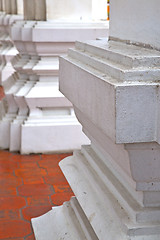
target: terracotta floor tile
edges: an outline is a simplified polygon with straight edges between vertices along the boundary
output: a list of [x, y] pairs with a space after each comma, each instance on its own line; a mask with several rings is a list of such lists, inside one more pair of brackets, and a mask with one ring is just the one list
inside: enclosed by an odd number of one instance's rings
[[58, 166], [60, 159], [44, 159], [42, 160], [41, 160], [38, 162], [40, 167], [46, 168], [49, 169], [47, 168], [52, 168], [59, 167], [59, 164]]
[[23, 180], [24, 184], [33, 184], [44, 183], [44, 181], [42, 177], [46, 175], [47, 174], [47, 170], [43, 169], [38, 166], [37, 162], [23, 162], [19, 163], [19, 169], [17, 169], [15, 170], [15, 174], [17, 177], [21, 177]]
[[65, 201], [69, 201], [72, 196], [73, 196], [75, 195], [71, 192], [68, 193], [64, 192], [66, 193], [61, 192], [63, 193], [56, 193], [53, 195], [51, 197], [53, 204], [58, 206], [63, 204]]
[[7, 220], [3, 221], [0, 221], [0, 239], [10, 238], [10, 239], [15, 238], [17, 238], [15, 237], [20, 238], [29, 234], [32, 230], [31, 231], [31, 227], [30, 223], [26, 222], [22, 220]]
[[31, 196], [33, 197], [28, 197], [27, 200], [27, 202], [29, 206], [37, 206], [48, 205], [52, 204], [50, 202], [50, 200], [48, 196]]
[[65, 154], [49, 155], [42, 155], [42, 160], [39, 161], [39, 165], [43, 167], [51, 167], [53, 168], [54, 166], [58, 166], [59, 162], [66, 157], [70, 156], [73, 154], [71, 153], [65, 153]]
[[[21, 155], [17, 153], [10, 153], [6, 151], [0, 151], [0, 240], [35, 240], [32, 229], [30, 223], [26, 222], [26, 221], [31, 219], [31, 217], [36, 217], [41, 215], [47, 212], [51, 209], [52, 205], [61, 205], [64, 201], [68, 201], [73, 194], [58, 164], [61, 159], [72, 154], [53, 154], [43, 155], [39, 154], [35, 155]], [[24, 218], [28, 220], [24, 221], [20, 218], [24, 217]], [[22, 215], [20, 215], [20, 210], [21, 208]]]
[[27, 177], [23, 177], [23, 180], [24, 184], [40, 184], [44, 183], [43, 177], [39, 176], [35, 176], [34, 175]]
[[20, 213], [18, 209], [8, 209], [10, 210], [6, 209], [8, 210], [4, 209], [6, 210], [0, 210], [0, 221], [3, 220], [7, 220], [20, 219]]
[[14, 238], [8, 239], [9, 238], [3, 240], [24, 240], [24, 238]]
[[36, 240], [33, 234], [25, 238], [25, 240]]
[[18, 187], [18, 191], [20, 196], [28, 196], [26, 197], [35, 196], [42, 196], [49, 195], [53, 193], [53, 188], [52, 190], [51, 186], [44, 184], [28, 184]]
[[60, 161], [60, 154], [42, 154], [41, 157], [42, 160], [47, 160], [58, 161], [56, 160]]
[[19, 165], [19, 169], [26, 169], [39, 168], [37, 162], [20, 162]]
[[50, 205], [46, 206], [41, 206], [43, 205], [39, 206], [30, 206], [23, 209], [22, 212], [23, 218], [27, 220], [31, 220], [31, 218], [37, 217], [42, 215], [46, 213], [47, 212], [52, 209], [51, 203]]
[[45, 169], [39, 168], [34, 168], [30, 169], [26, 168], [21, 168], [23, 169], [17, 169], [15, 170], [15, 174], [17, 177], [24, 178], [29, 178], [34, 176], [35, 177], [41, 177], [47, 175], [47, 171]]
[[5, 195], [5, 197], [10, 196], [16, 196], [17, 194], [16, 187], [11, 186], [7, 187], [9, 186], [3, 186], [5, 185], [1, 186], [0, 187], [0, 197], [4, 197]]
[[5, 97], [4, 91], [2, 86], [0, 86], [0, 100], [4, 98], [4, 95]]
[[72, 193], [72, 191], [69, 185], [70, 184], [65, 184], [67, 185], [64, 184], [62, 185], [53, 185], [55, 192], [56, 193], [63, 193], [67, 192], [68, 193]]
[[62, 174], [58, 174], [55, 176], [48, 176], [48, 175], [44, 177], [44, 180], [46, 184], [53, 184], [58, 185], [58, 184], [62, 185], [63, 184], [67, 185], [68, 184], [66, 179], [64, 175]]
[[5, 174], [0, 174], [0, 189], [2, 185], [3, 186], [11, 186], [16, 187], [22, 185], [22, 179], [14, 176], [15, 175], [7, 173]]
[[41, 155], [37, 154], [37, 155], [32, 154], [34, 155], [27, 155], [13, 154], [12, 157], [12, 161], [21, 162], [33, 162], [37, 161], [41, 159]]
[[10, 209], [14, 210], [12, 209], [19, 209], [27, 205], [26, 204], [25, 198], [17, 196], [13, 197], [0, 197], [0, 210]]
[[14, 162], [10, 161], [2, 160], [0, 158], [0, 171], [1, 175], [3, 173], [13, 173], [13, 172], [18, 166], [18, 164]]
[[2, 150], [0, 150], [0, 159], [2, 160], [6, 160], [4, 159], [10, 160], [12, 158], [12, 154], [10, 152]]
[[73, 154], [73, 153], [62, 153], [64, 154], [60, 154], [59, 156], [62, 161], [64, 158], [74, 155]]
[[52, 168], [51, 167], [49, 168], [50, 167], [46, 168], [47, 170], [48, 175], [50, 176], [63, 175], [63, 174], [59, 166]]

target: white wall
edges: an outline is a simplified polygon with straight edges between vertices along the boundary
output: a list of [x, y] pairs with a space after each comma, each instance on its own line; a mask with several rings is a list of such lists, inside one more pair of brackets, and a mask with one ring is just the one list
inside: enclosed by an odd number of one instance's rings
[[17, 0], [17, 12], [18, 14], [22, 14], [23, 16], [23, 0]]
[[47, 19], [60, 19], [77, 20], [86, 20], [91, 19], [92, 13], [92, 0], [51, 0], [46, 0], [47, 6]]
[[134, 42], [144, 43], [160, 49], [160, 0], [115, 0], [113, 1], [111, 0], [110, 7], [111, 11], [110, 18], [110, 36], [124, 40], [130, 40]]
[[95, 20], [100, 20], [98, 19], [102, 20], [107, 19], [107, 0], [92, 0], [92, 19]]

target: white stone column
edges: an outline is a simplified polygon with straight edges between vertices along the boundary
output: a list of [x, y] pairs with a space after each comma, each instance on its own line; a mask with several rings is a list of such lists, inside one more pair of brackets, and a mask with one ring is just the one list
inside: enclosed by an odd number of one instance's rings
[[61, 21], [79, 21], [84, 22], [94, 20], [103, 20], [107, 19], [107, 9], [106, 11], [107, 5], [107, 1], [105, 0], [80, 0], [82, 1], [76, 0], [66, 0], [68, 1], [63, 0], [59, 1], [60, 0], [53, 0], [55, 1], [50, 0], [46, 0], [47, 14], [47, 19], [53, 19]]
[[35, 1], [29, 0], [23, 0], [24, 10], [24, 20], [35, 20]]
[[60, 90], [73, 104], [76, 115], [83, 127], [84, 131], [91, 141], [91, 146], [82, 146], [81, 151], [75, 151], [72, 157], [65, 158], [60, 164], [61, 168], [75, 195], [71, 201], [49, 212], [43, 216], [32, 220], [36, 240], [58, 238], [66, 239], [133, 240], [160, 240], [160, 152], [159, 123], [160, 93], [159, 88], [160, 64], [160, 39], [159, 18], [160, 2], [156, 0], [129, 1], [125, 0], [112, 0], [110, 4], [111, 8], [110, 34], [109, 41], [104, 40], [77, 42], [74, 49], [69, 50], [68, 56], [60, 59]]
[[11, 0], [6, 0], [4, 1], [3, 2], [3, 6], [4, 10], [7, 14], [11, 14], [12, 10], [11, 4]]
[[91, 20], [92, 14], [92, 0], [86, 0], [88, 1], [83, 0], [79, 1], [80, 0], [67, 0], [67, 2], [64, 0], [60, 1], [56, 0], [54, 1], [50, 0], [46, 0], [47, 11], [48, 15], [48, 19], [55, 19], [73, 21], [78, 21], [80, 20], [87, 21]]
[[12, 68], [11, 60], [12, 60], [14, 56], [18, 54], [18, 52], [14, 46], [14, 45], [9, 35], [10, 30], [10, 26], [14, 21], [22, 19], [23, 17], [22, 15], [18, 15], [17, 11], [18, 5], [16, 0], [9, 0], [5, 1], [1, 1], [2, 13], [1, 11], [0, 20], [0, 31], [1, 29], [0, 37], [0, 41], [1, 45], [0, 52], [1, 65], [0, 74], [0, 84], [3, 85], [3, 83], [7, 80], [9, 76], [11, 76], [14, 71], [13, 66]]
[[33, 0], [23, 0], [24, 4], [24, 19], [26, 20], [30, 20], [45, 21], [46, 19], [46, 0], [37, 0], [39, 1]]
[[101, 19], [106, 20], [107, 18], [107, 0], [102, 0], [96, 1], [98, 0], [92, 0], [92, 19], [96, 20], [100, 19], [103, 20]]
[[17, 14], [23, 15], [24, 14], [23, 7], [24, 9], [23, 2], [22, 0], [21, 0], [17, 0]]
[[[15, 71], [11, 63], [13, 59], [18, 53], [18, 52], [13, 43], [9, 35], [11, 25], [14, 21], [19, 20], [23, 18], [23, 16], [17, 14], [17, 1], [13, 0], [14, 1], [10, 0], [5, 1], [1, 1], [2, 11], [0, 15], [0, 45], [1, 43], [0, 50], [0, 83], [3, 87], [5, 94], [5, 98], [1, 104], [3, 106], [2, 110], [3, 114], [1, 115], [0, 126], [1, 135], [0, 138], [0, 147], [3, 148], [8, 148], [9, 144], [8, 145], [10, 123], [15, 116], [16, 114], [17, 108], [14, 103], [10, 97], [10, 95], [14, 88], [14, 78], [10, 77], [13, 75]], [[2, 103], [5, 102], [5, 104]]]
[[0, 10], [2, 13], [3, 9], [3, 4], [2, 0], [0, 0]]
[[11, 0], [11, 13], [13, 14], [17, 14], [17, 0]]
[[[99, 36], [105, 37], [108, 31], [106, 23], [101, 23], [85, 22], [85, 19], [79, 19], [78, 23], [73, 23], [71, 13], [62, 22], [63, 13], [63, 9], [59, 9], [57, 4], [56, 12], [60, 15], [60, 19], [50, 14], [51, 19], [48, 21], [44, 21], [46, 17], [46, 9], [51, 9], [55, 9], [54, 1], [50, 2], [50, 8], [45, 1], [32, 1], [26, 0], [24, 3], [24, 15], [25, 21], [17, 22], [11, 26], [11, 36], [20, 54], [13, 62], [14, 67], [18, 75], [12, 76], [15, 82], [16, 89], [9, 96], [11, 100], [15, 115], [10, 122], [10, 136], [8, 139], [8, 146], [11, 151], [19, 151], [24, 154], [42, 152], [65, 151], [69, 151], [80, 148], [81, 144], [88, 143], [88, 138], [81, 132], [81, 126], [75, 117], [72, 105], [58, 90], [59, 55], [63, 55], [67, 52], [68, 48], [73, 47], [74, 43], [77, 39], [85, 40], [86, 39], [95, 39]], [[85, 10], [86, 5], [91, 5], [91, 1], [87, 2], [80, 2], [81, 8]], [[74, 16], [78, 15], [78, 9], [72, 11]], [[92, 11], [90, 10], [87, 19], [90, 19]]]
[[[1, 51], [0, 55], [2, 63], [1, 66], [1, 77], [0, 82], [3, 86], [3, 83], [2, 82], [6, 80], [11, 74], [11, 73], [9, 70], [10, 67], [10, 69], [12, 68], [12, 73], [14, 69], [10, 66], [12, 65], [9, 63], [11, 61], [12, 57], [18, 53], [13, 45], [13, 43], [9, 36], [9, 32], [10, 26], [15, 20], [22, 19], [22, 17], [18, 15], [17, 14], [17, 2], [15, 1], [8, 0], [6, 1], [1, 1], [1, 8], [2, 6], [1, 12], [2, 10], [0, 17], [0, 26], [1, 34], [0, 32]], [[7, 64], [9, 68], [5, 71], [5, 69], [4, 69]], [[6, 76], [3, 76], [3, 71], [5, 75], [8, 71], [8, 75]]]

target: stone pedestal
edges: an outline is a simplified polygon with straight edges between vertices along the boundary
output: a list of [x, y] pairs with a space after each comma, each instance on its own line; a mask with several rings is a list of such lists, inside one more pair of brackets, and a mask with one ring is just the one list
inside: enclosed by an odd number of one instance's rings
[[[68, 56], [60, 59], [60, 90], [73, 104], [76, 116], [82, 125], [85, 133], [91, 141], [91, 145], [83, 146], [80, 151], [75, 151], [72, 157], [68, 157], [61, 162], [60, 166], [74, 193], [79, 205], [79, 214], [74, 215], [72, 211], [69, 217], [65, 215], [66, 204], [73, 212], [75, 208], [72, 204], [72, 200], [59, 208], [55, 208], [47, 215], [32, 219], [32, 223], [36, 238], [41, 240], [45, 234], [47, 240], [52, 239], [53, 234], [63, 239], [136, 240], [160, 240], [160, 169], [159, 122], [159, 63], [160, 59], [159, 42], [151, 39], [151, 35], [159, 37], [155, 32], [159, 17], [155, 17], [160, 5], [158, 1], [143, 1], [142, 6], [138, 1], [134, 1], [112, 0], [111, 5], [110, 41], [102, 40], [83, 42], [76, 42], [75, 49], [69, 50]], [[140, 32], [143, 28], [142, 22], [148, 11], [148, 5], [154, 16], [151, 20], [153, 28], [148, 28], [147, 36], [134, 35], [128, 28], [135, 29], [137, 25]], [[123, 2], [126, 16], [122, 15], [115, 19], [115, 15], [121, 8]], [[91, 238], [84, 229], [82, 237], [78, 232], [78, 228], [93, 230]], [[59, 214], [68, 220], [62, 222], [61, 230], [57, 226], [60, 221]], [[133, 9], [138, 9], [136, 18]], [[120, 30], [114, 31], [118, 25]], [[79, 223], [73, 226], [73, 222]], [[62, 229], [66, 229], [65, 234]], [[53, 226], [56, 221], [57, 225]], [[131, 28], [133, 22], [135, 23]]]
[[[18, 52], [14, 45], [12, 40], [9, 35], [10, 30], [10, 26], [12, 25], [14, 21], [18, 21], [23, 19], [23, 15], [18, 15], [17, 6], [17, 2], [13, 0], [14, 1], [1, 1], [1, 5], [0, 22], [0, 85], [2, 85], [5, 93], [5, 99], [1, 102], [0, 111], [4, 113], [0, 116], [0, 129], [1, 133], [0, 138], [0, 147], [3, 148], [8, 148], [9, 146], [8, 140], [9, 138], [9, 128], [10, 122], [15, 116], [15, 112], [17, 109], [17, 107], [15, 111], [15, 107], [14, 101], [10, 98], [10, 92], [8, 91], [12, 89], [15, 82], [14, 79], [16, 74], [11, 62], [12, 62], [13, 58], [18, 54]], [[11, 77], [12, 75], [13, 73], [13, 77]], [[2, 103], [5, 102], [5, 104]]]
[[[72, 105], [58, 90], [58, 81], [59, 61], [58, 57], [65, 54], [69, 48], [74, 46], [75, 40], [95, 39], [99, 36], [106, 37], [108, 30], [107, 25], [102, 23], [85, 22], [86, 19], [79, 19], [77, 24], [69, 21], [73, 18], [70, 15], [61, 22], [56, 15], [52, 12], [48, 14], [48, 12], [55, 3], [44, 0], [38, 1], [23, 0], [23, 4], [18, 0], [17, 12], [22, 12], [22, 5], [24, 9], [24, 21], [15, 21], [12, 25], [10, 32], [10, 36], [20, 54], [11, 61], [15, 72], [11, 76], [7, 76], [3, 84], [8, 105], [8, 110], [0, 122], [1, 135], [6, 137], [0, 137], [0, 147], [14, 151], [19, 151], [23, 154], [44, 152], [65, 151], [65, 152], [80, 148], [81, 144], [89, 142], [88, 138], [82, 133], [81, 126], [75, 117]], [[81, 10], [84, 10], [86, 5], [88, 6], [86, 13], [87, 19], [91, 19], [92, 7], [90, 0], [87, 4], [84, 0], [81, 4]], [[4, 5], [10, 12], [13, 7], [10, 1], [6, 1]], [[57, 7], [56, 10], [61, 19], [63, 15], [63, 10]], [[75, 16], [79, 13], [77, 7], [72, 12]], [[48, 16], [55, 21], [45, 21]]]
[[15, 47], [9, 35], [10, 29], [10, 27], [14, 21], [21, 20], [23, 19], [23, 16], [18, 14], [23, 14], [19, 11], [18, 6], [22, 1], [23, 0], [19, 0], [17, 3], [17, 0], [11, 0], [13, 1], [8, 0], [4, 1], [1, 0], [0, 3], [0, 46], [0, 59], [1, 63], [0, 72], [0, 83], [3, 87], [3, 82], [4, 82], [11, 76], [14, 71], [14, 70], [11, 63], [12, 58], [18, 54], [18, 52]]
[[46, 0], [47, 15], [47, 19], [49, 19], [67, 22], [80, 22], [78, 21], [85, 22], [90, 21], [95, 20], [93, 21], [102, 20], [106, 20], [107, 18], [107, 10], [106, 12], [107, 5], [107, 1], [105, 0], [86, 0], [88, 1], [83, 0], [79, 1], [80, 0], [67, 0], [67, 2], [64, 0], [58, 1], [60, 0], [53, 0], [55, 1], [50, 0]]
[[[92, 23], [59, 23], [38, 21], [18, 21], [12, 25], [11, 32], [11, 36], [14, 43], [20, 53], [13, 61], [13, 66], [17, 73], [11, 77], [13, 82], [14, 77], [14, 87], [7, 92], [8, 100], [13, 113], [10, 123], [8, 126], [10, 132], [6, 146], [11, 151], [19, 151], [23, 154], [43, 152], [65, 151], [71, 151], [80, 148], [81, 144], [89, 143], [88, 138], [81, 132], [81, 126], [75, 117], [72, 105], [58, 90], [59, 55], [63, 55], [67, 52], [68, 48], [73, 47], [75, 40], [80, 38], [81, 40], [89, 38], [94, 39], [98, 36], [106, 37], [107, 31], [106, 24]], [[13, 103], [14, 101], [15, 107], [13, 111]]]
[[1, 46], [0, 51], [0, 59], [1, 63], [0, 72], [0, 85], [3, 86], [3, 84], [12, 74], [15, 71], [11, 63], [12, 59], [18, 54], [18, 52], [13, 43], [9, 35], [10, 27], [13, 22], [17, 20], [21, 20], [23, 16], [19, 15], [14, 15], [4, 13], [6, 12], [1, 12], [0, 17], [0, 32], [1, 30], [0, 39]]

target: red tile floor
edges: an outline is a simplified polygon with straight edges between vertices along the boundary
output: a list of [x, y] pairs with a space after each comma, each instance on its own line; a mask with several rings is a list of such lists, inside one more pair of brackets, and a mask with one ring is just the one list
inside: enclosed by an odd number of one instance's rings
[[[69, 200], [73, 194], [58, 164], [60, 160], [72, 154], [61, 154], [45, 155], [41, 154], [35, 155], [22, 155], [0, 150], [0, 240], [34, 240], [34, 237], [31, 225], [31, 218], [39, 216], [51, 210], [52, 206], [60, 205]], [[3, 88], [0, 85], [0, 101], [4, 96]]]
[[0, 86], [0, 100], [4, 97], [4, 93], [3, 88], [4, 87]]
[[34, 238], [30, 220], [34, 217], [40, 216], [48, 211], [54, 206], [61, 205], [65, 201], [69, 200], [73, 194], [58, 164], [60, 160], [72, 154], [57, 154], [45, 155], [41, 154], [35, 155], [21, 155], [17, 153], [9, 153], [11, 152], [1, 150], [0, 153], [0, 239], [7, 240], [9, 239], [14, 240], [33, 240]]

